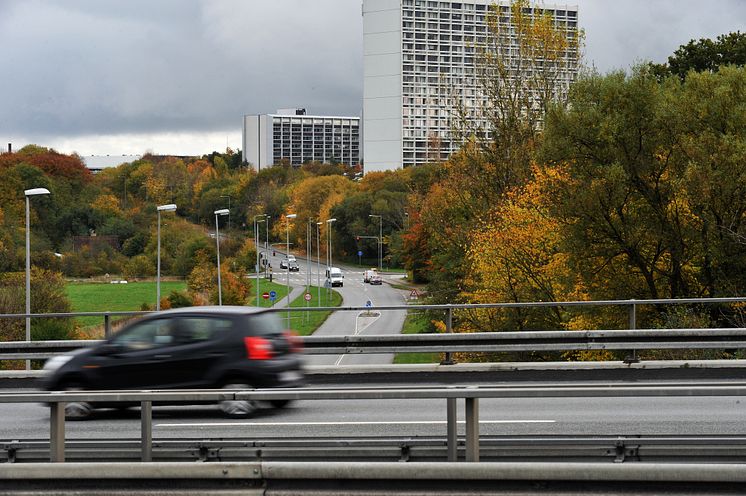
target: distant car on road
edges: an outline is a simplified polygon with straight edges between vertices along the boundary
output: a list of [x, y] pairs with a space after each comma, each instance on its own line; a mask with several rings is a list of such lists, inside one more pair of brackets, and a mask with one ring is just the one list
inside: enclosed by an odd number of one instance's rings
[[292, 271], [299, 272], [299, 270], [300, 270], [298, 262], [294, 260], [290, 260], [288, 263], [288, 268], [290, 272], [294, 272]]
[[[106, 341], [96, 346], [51, 358], [44, 366], [43, 388], [47, 390], [199, 389], [204, 388], [242, 389], [276, 387], [296, 387], [304, 384], [300, 340], [287, 332], [280, 316], [257, 308], [222, 306], [218, 307], [190, 307], [155, 313], [132, 323]], [[83, 402], [68, 402], [65, 408], [66, 419], [81, 420], [90, 417], [95, 408], [130, 406], [119, 404], [94, 404]], [[231, 417], [249, 417], [258, 407], [257, 402], [232, 400], [218, 403], [222, 412]], [[269, 402], [276, 407], [284, 407], [288, 401], [280, 400]]]
[[377, 274], [377, 269], [373, 268], [369, 269], [364, 271], [363, 283], [370, 283], [372, 277]]
[[282, 259], [280, 262], [280, 269], [288, 269], [288, 263], [289, 263], [287, 259]]
[[371, 285], [382, 285], [382, 276], [376, 273], [375, 275], [371, 276], [370, 281], [369, 281]]

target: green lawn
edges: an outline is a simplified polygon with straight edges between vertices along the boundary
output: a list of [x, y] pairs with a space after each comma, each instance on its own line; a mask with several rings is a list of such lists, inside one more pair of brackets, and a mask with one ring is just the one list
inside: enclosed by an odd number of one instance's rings
[[[429, 332], [430, 327], [430, 323], [426, 314], [421, 312], [414, 313], [411, 310], [406, 317], [402, 331], [403, 334], [416, 334]], [[441, 353], [397, 353], [394, 358], [394, 364], [441, 363]]]
[[[144, 303], [155, 307], [156, 299], [156, 282], [152, 282], [133, 282], [126, 284], [94, 283], [87, 282], [81, 283], [75, 282], [66, 284], [66, 293], [71, 305], [73, 312], [138, 311]], [[187, 284], [183, 281], [161, 281], [161, 296], [166, 297], [173, 291], [180, 291], [185, 289]], [[82, 317], [75, 320], [83, 327], [89, 327], [103, 325], [103, 318], [95, 317]]]
[[[73, 282], [66, 285], [66, 293], [71, 303], [72, 312], [139, 311], [144, 303], [154, 306], [156, 298], [156, 282], [133, 282], [126, 284], [94, 283], [90, 282]], [[331, 312], [291, 312], [291, 327], [300, 335], [311, 335], [326, 319]], [[259, 307], [272, 307], [272, 300], [262, 298], [262, 293], [276, 291], [276, 302], [287, 296], [287, 286], [275, 279], [270, 283], [267, 279], [259, 278]], [[327, 289], [321, 288], [321, 305], [317, 305], [317, 287], [311, 287], [312, 300], [308, 305], [317, 306], [340, 306], [342, 302], [341, 294], [331, 290], [331, 295], [327, 300]], [[166, 297], [173, 291], [184, 291], [187, 284], [183, 281], [161, 281], [161, 296]], [[90, 329], [103, 325], [103, 317], [81, 317], [75, 320], [83, 329]], [[306, 307], [306, 302], [302, 295], [291, 303], [291, 307]], [[247, 303], [252, 306], [256, 305], [256, 291], [255, 286]], [[252, 286], [256, 281], [252, 279]]]
[[[327, 311], [317, 311], [301, 312], [295, 311], [290, 313], [291, 323], [291, 328], [299, 335], [304, 336], [312, 334], [327, 318], [332, 313]], [[312, 296], [312, 300], [307, 303], [302, 295], [291, 302], [291, 308], [300, 308], [320, 306], [321, 307], [339, 307], [342, 303], [342, 297], [337, 291], [333, 290], [329, 291], [329, 296], [327, 296], [327, 289], [321, 287], [321, 300], [319, 305], [318, 296], [318, 287], [312, 285], [309, 291]]]

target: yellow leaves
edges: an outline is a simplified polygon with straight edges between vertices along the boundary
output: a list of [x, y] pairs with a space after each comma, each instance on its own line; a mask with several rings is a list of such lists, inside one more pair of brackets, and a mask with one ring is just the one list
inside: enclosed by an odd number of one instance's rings
[[[122, 212], [119, 206], [119, 201], [114, 195], [108, 194], [98, 196], [91, 205], [91, 209], [97, 210], [108, 216], [121, 216]], [[0, 222], [2, 222], [1, 217]]]

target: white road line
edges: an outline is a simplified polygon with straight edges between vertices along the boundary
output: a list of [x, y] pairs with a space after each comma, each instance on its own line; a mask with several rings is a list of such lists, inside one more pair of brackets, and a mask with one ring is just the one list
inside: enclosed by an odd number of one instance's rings
[[[172, 428], [187, 427], [217, 427], [236, 426], [259, 427], [306, 426], [353, 426], [376, 425], [446, 425], [447, 421], [376, 421], [372, 422], [240, 422], [208, 423], [170, 423], [156, 424], [156, 427]], [[479, 425], [499, 424], [544, 423], [556, 423], [556, 420], [480, 420]], [[458, 424], [465, 424], [465, 421], [457, 421]]]

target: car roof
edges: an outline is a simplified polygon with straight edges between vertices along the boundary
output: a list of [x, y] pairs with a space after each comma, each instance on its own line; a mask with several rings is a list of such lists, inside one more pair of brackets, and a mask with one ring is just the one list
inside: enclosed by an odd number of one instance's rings
[[266, 312], [266, 309], [254, 307], [226, 305], [224, 306], [197, 306], [177, 308], [154, 313], [153, 315], [163, 316], [185, 314], [222, 315], [246, 315]]

